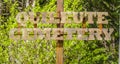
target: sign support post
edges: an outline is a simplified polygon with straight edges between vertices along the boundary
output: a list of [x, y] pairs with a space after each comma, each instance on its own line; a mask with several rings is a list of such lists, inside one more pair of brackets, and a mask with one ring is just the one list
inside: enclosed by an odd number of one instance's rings
[[[63, 40], [57, 40], [56, 47], [56, 64], [63, 64]], [[61, 22], [61, 11], [62, 13], [64, 9], [63, 4], [63, 0], [57, 0], [57, 10], [58, 20], [59, 18]], [[63, 28], [64, 26], [64, 24], [59, 23], [58, 25], [57, 23], [57, 28]], [[59, 36], [63, 36], [63, 34], [62, 34]]]

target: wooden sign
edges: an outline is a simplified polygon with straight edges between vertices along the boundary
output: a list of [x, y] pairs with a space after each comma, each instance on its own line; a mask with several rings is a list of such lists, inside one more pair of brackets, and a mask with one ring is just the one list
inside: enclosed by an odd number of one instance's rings
[[[40, 39], [53, 40], [111, 40], [111, 37], [110, 37], [114, 30], [115, 29], [109, 28], [110, 29], [106, 28], [101, 28], [103, 29], [95, 28], [46, 28], [42, 29], [38, 28], [24, 28], [16, 29], [18, 28], [13, 28], [12, 30], [11, 28], [9, 35], [10, 33], [10, 38], [14, 40], [35, 40], [39, 39], [42, 40]], [[25, 12], [20, 12], [16, 17], [17, 21], [20, 26], [26, 27], [26, 23], [28, 20], [34, 24], [45, 23], [51, 23], [56, 24], [60, 23], [64, 24], [71, 23], [69, 24], [75, 23], [80, 24], [78, 23], [83, 23], [83, 19], [86, 18], [86, 23], [90, 24], [94, 24], [95, 23], [94, 19], [97, 18], [97, 19], [96, 23], [99, 24], [108, 24], [108, 20], [104, 18], [106, 17], [104, 16], [108, 16], [108, 13], [106, 12], [61, 12], [61, 21], [58, 19], [56, 14], [54, 13], [56, 12], [43, 13], [37, 12], [39, 13], [27, 12], [29, 13]], [[18, 30], [20, 33], [21, 34], [17, 34]], [[101, 34], [104, 34], [104, 36], [101, 36]], [[74, 34], [77, 37], [73, 37]], [[62, 36], [60, 35], [63, 34]]]
[[[107, 29], [103, 28], [102, 31], [104, 35], [104, 37], [102, 37], [100, 32], [101, 30], [97, 28], [91, 28], [87, 29], [89, 28], [84, 29], [80, 28], [46, 28], [42, 29], [38, 28], [22, 28], [21, 30], [21, 34], [14, 34], [17, 33], [19, 29], [15, 28], [13, 29], [11, 29], [10, 34], [10, 38], [14, 40], [35, 40], [39, 39], [42, 40], [40, 39], [53, 40], [74, 40], [72, 39], [81, 40], [104, 40], [102, 39], [107, 40], [111, 40], [111, 37], [110, 37], [112, 33], [114, 30], [111, 28]], [[63, 34], [63, 36], [58, 36], [61, 34]], [[73, 35], [76, 35], [76, 37], [73, 37]], [[82, 32], [85, 31], [84, 33]]]
[[[105, 19], [105, 16], [108, 16], [108, 13], [106, 12], [61, 12], [61, 21], [59, 21], [55, 12], [47, 12], [49, 13], [45, 12], [41, 13], [40, 12], [36, 13], [30, 12], [26, 13], [28, 12], [21, 12], [19, 13], [18, 13], [17, 17], [16, 15], [17, 22], [21, 24], [22, 25], [23, 23], [24, 25], [26, 21], [29, 20], [33, 23], [37, 24], [40, 23], [57, 23], [55, 24], [60, 23], [64, 23], [64, 24], [68, 23], [72, 23], [70, 24], [75, 23], [82, 23], [83, 20], [86, 16], [87, 20], [86, 19], [87, 23], [92, 24], [94, 24], [94, 19], [97, 18], [97, 22], [96, 20], [97, 24], [108, 24], [108, 20]], [[22, 16], [22, 20], [21, 18]]]

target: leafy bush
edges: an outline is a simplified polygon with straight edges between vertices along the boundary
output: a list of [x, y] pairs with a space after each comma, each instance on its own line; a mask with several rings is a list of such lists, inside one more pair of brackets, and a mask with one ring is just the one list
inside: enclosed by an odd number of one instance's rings
[[[0, 64], [41, 64], [55, 64], [56, 62], [56, 52], [55, 54], [56, 46], [56, 41], [37, 40], [38, 41], [13, 41], [9, 39], [9, 32], [11, 28], [13, 28], [17, 27], [17, 23], [15, 17], [16, 16], [18, 12], [25, 11], [30, 11], [30, 10], [34, 12], [48, 12], [53, 11], [51, 12], [56, 12], [56, 0], [36, 0], [35, 7], [29, 7], [31, 6], [26, 7], [19, 2], [20, 1], [25, 3], [25, 1], [21, 0], [3, 0], [2, 5], [4, 7], [0, 16]], [[108, 19], [109, 20], [109, 24], [104, 27], [108, 27], [107, 28], [111, 27], [115, 29], [115, 31], [113, 35], [114, 39], [110, 41], [96, 41], [98, 40], [92, 41], [78, 41], [74, 40], [70, 41], [65, 40], [64, 43], [64, 64], [117, 64], [118, 62], [118, 41], [119, 37], [118, 35], [119, 29], [118, 31], [119, 26], [119, 22], [118, 15], [120, 12], [120, 1], [116, 0], [93, 0], [64, 0], [64, 11], [74, 11], [78, 12], [83, 11], [100, 11], [98, 12], [104, 11], [108, 12], [110, 16]], [[56, 25], [48, 24], [42, 24], [44, 25], [38, 24], [39, 29], [40, 28], [45, 27], [56, 27]], [[66, 24], [63, 26], [68, 27], [74, 27], [72, 28], [79, 27], [79, 28], [83, 25], [70, 24]], [[33, 25], [29, 24], [31, 25], [28, 24], [28, 28], [30, 25], [30, 27]]]

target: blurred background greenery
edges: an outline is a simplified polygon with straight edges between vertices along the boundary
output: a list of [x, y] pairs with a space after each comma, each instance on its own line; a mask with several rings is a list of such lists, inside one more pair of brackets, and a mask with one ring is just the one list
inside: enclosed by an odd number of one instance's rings
[[[11, 28], [13, 28], [17, 27], [17, 23], [15, 17], [16, 16], [18, 12], [24, 11], [43, 12], [56, 12], [56, 7], [57, 3], [56, 0], [35, 0], [34, 6], [31, 6], [26, 2], [30, 0], [0, 0], [0, 64], [55, 64], [56, 62], [56, 41], [39, 40], [33, 41], [13, 41], [9, 39], [9, 32]], [[109, 28], [114, 28], [115, 31], [114, 32], [112, 36], [115, 39], [113, 39], [109, 41], [103, 41], [105, 40], [100, 41], [96, 40], [92, 41], [83, 41], [71, 40], [69, 41], [65, 40], [64, 43], [64, 64], [118, 64], [118, 53], [119, 35], [119, 23], [120, 5], [120, 0], [64, 0], [64, 10], [65, 12], [72, 11], [79, 12], [84, 11], [103, 12], [108, 12], [109, 14], [109, 19], [108, 17], [109, 23], [109, 24], [104, 26], [104, 27]], [[50, 24], [38, 24], [38, 27], [41, 28], [49, 27], [52, 28], [56, 27], [56, 25]], [[71, 27], [75, 28], [76, 27], [81, 28], [81, 23], [80, 25], [72, 24], [66, 24], [63, 26], [67, 27]], [[27, 28], [28, 27], [32, 27], [33, 26], [28, 24]]]

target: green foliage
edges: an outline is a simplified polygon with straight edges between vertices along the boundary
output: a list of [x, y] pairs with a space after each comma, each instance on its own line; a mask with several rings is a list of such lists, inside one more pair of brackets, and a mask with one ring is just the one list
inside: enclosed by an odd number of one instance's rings
[[[119, 24], [118, 15], [120, 12], [120, 1], [116, 0], [93, 0], [64, 0], [64, 11], [68, 12], [69, 11], [73, 11], [77, 12], [84, 11], [105, 11], [109, 13], [110, 17], [108, 18], [109, 22], [110, 23], [106, 26], [109, 27], [111, 27], [115, 29], [113, 36], [115, 39], [116, 40], [106, 41], [96, 41], [98, 40], [92, 41], [79, 41], [73, 40], [69, 41], [65, 40], [64, 43], [64, 64], [117, 64], [118, 62], [118, 37], [119, 39], [118, 32]], [[55, 64], [56, 62], [56, 52], [55, 54], [56, 46], [56, 41], [48, 41], [44, 40], [30, 41], [13, 41], [9, 39], [9, 32], [11, 28], [13, 28], [17, 27], [17, 23], [15, 18], [18, 12], [22, 11], [18, 8], [20, 5], [18, 2], [18, 0], [14, 1], [10, 0], [4, 0], [3, 3], [7, 6], [3, 9], [7, 10], [2, 12], [4, 13], [8, 12], [10, 14], [6, 15], [0, 15], [0, 64]], [[36, 4], [34, 8], [33, 8], [29, 6], [25, 8], [23, 6], [23, 11], [28, 11], [32, 10], [34, 12], [56, 12], [56, 0], [36, 0]], [[82, 24], [66, 24], [64, 25], [67, 29], [67, 27], [71, 28], [77, 28], [75, 27], [81, 28], [82, 26]], [[40, 28], [47, 27], [51, 28], [56, 27], [56, 25], [50, 24], [38, 24], [39, 29]], [[31, 25], [28, 21], [27, 27], [33, 27], [32, 24]]]

